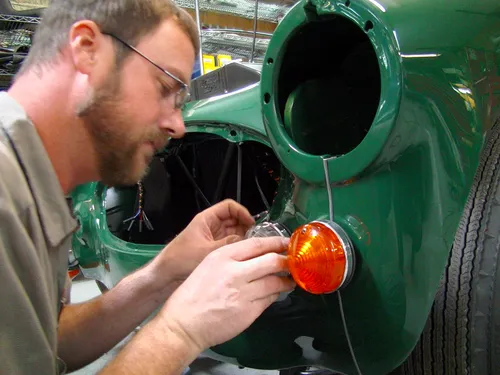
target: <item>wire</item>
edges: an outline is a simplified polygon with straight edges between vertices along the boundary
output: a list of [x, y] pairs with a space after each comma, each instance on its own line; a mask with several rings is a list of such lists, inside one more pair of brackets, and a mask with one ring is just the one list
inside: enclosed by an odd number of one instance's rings
[[262, 189], [258, 180], [258, 179], [257, 175], [254, 170], [254, 177], [258, 191], [265, 206], [268, 211], [270, 210], [270, 206], [268, 201]]
[[242, 185], [241, 187], [242, 181], [242, 150], [241, 145], [239, 142], [237, 146], [238, 154], [237, 153], [238, 158], [237, 181], [237, 199], [236, 199], [238, 203], [241, 203], [241, 191]]
[[[353, 361], [356, 368], [358, 374], [362, 375], [361, 370], [357, 361], [350, 337], [347, 325], [343, 306], [342, 297], [340, 291], [337, 291], [340, 312], [343, 325], [344, 331], [350, 352]], [[329, 220], [333, 222], [334, 220], [334, 210], [333, 197], [330, 180], [328, 163], [328, 159], [323, 158], [323, 163], [325, 178], [325, 182], [328, 196], [329, 206]]]
[[329, 174], [328, 161], [327, 159], [323, 159], [323, 163], [325, 178], [326, 190], [327, 190], [329, 206], [329, 220], [333, 222], [334, 220], [334, 213], [333, 198], [331, 189], [330, 178]]
[[139, 181], [137, 184], [138, 186], [138, 209], [135, 214], [131, 217], [123, 221], [123, 225], [130, 221], [130, 223], [127, 229], [130, 232], [135, 222], [138, 220], [139, 232], [142, 232], [143, 222], [150, 231], [155, 230], [151, 223], [144, 210], [143, 205], [144, 198], [143, 195], [144, 191], [142, 182]]
[[178, 154], [173, 155], [175, 156], [185, 175], [193, 187], [207, 206], [207, 208], [212, 206], [199, 186], [193, 178], [191, 174], [181, 158]]

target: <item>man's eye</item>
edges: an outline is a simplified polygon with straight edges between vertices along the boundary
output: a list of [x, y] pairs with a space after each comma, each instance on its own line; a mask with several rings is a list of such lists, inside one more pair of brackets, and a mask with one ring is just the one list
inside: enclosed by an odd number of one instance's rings
[[171, 90], [167, 85], [163, 84], [161, 84], [161, 93], [162, 97], [168, 97], [170, 95], [171, 91]]

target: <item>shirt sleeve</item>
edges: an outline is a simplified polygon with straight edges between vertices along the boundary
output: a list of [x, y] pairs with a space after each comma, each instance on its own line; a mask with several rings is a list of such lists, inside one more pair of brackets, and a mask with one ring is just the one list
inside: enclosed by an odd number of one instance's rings
[[28, 189], [23, 189], [23, 182], [14, 167], [0, 150], [0, 309], [0, 374], [56, 374], [57, 312], [57, 301], [53, 301], [57, 294], [51, 281], [51, 269], [46, 252], [36, 246], [43, 238], [35, 208]]

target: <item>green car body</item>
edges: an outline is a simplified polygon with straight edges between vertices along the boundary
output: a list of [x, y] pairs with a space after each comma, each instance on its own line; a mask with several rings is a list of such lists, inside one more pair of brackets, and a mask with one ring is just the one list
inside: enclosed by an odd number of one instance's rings
[[[496, 1], [368, 0], [338, 1], [312, 0], [297, 3], [279, 24], [271, 39], [262, 69], [261, 81], [237, 92], [189, 103], [184, 112], [187, 133], [216, 135], [232, 143], [256, 142], [272, 149], [282, 166], [278, 187], [269, 212], [269, 220], [283, 224], [290, 232], [302, 224], [330, 217], [329, 187], [332, 198], [334, 221], [342, 227], [353, 242], [356, 256], [356, 268], [352, 281], [338, 292], [324, 295], [312, 295], [298, 288], [284, 300], [273, 305], [247, 330], [232, 340], [210, 350], [210, 355], [228, 362], [254, 368], [277, 369], [306, 365], [325, 367], [343, 373], [386, 374], [404, 362], [420, 338], [440, 283], [488, 133], [500, 113], [500, 5]], [[164, 244], [137, 244], [122, 240], [109, 231], [105, 205], [107, 188], [98, 182], [76, 188], [73, 195], [75, 213], [81, 225], [73, 240], [73, 251], [86, 277], [98, 279], [111, 288], [125, 276], [150, 260], [163, 248]]]

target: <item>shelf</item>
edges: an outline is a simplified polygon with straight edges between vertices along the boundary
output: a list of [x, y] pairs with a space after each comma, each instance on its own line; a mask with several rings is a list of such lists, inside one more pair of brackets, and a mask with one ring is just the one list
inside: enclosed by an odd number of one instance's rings
[[[255, 0], [199, 0], [200, 12], [208, 12], [226, 14], [253, 20], [255, 12]], [[259, 21], [266, 21], [276, 23], [283, 17], [286, 12], [297, 0], [260, 0], [258, 6], [258, 17]], [[48, 0], [11, 0], [12, 5], [17, 9], [24, 9], [43, 8], [47, 6], [49, 2]], [[187, 9], [195, 10], [195, 4], [194, 0], [173, 0], [181, 7]], [[23, 20], [19, 19], [19, 22], [31, 22], [38, 23], [35, 17], [24, 17], [27, 18], [33, 18], [33, 20]], [[9, 21], [18, 21], [14, 19], [9, 19]]]
[[0, 21], [11, 22], [18, 22], [28, 24], [36, 24], [40, 23], [40, 19], [39, 17], [21, 16], [12, 15], [0, 14]]
[[13, 73], [7, 70], [0, 68], [0, 76], [9, 76], [9, 77], [13, 76]]
[[[247, 32], [254, 29], [255, 0], [199, 0], [200, 20], [203, 27], [216, 27], [223, 30], [214, 32], [206, 32], [202, 29], [201, 38], [203, 52], [209, 54], [229, 54], [235, 58], [250, 59], [252, 49], [254, 49], [254, 59], [262, 59], [266, 51], [270, 37], [280, 21], [297, 0], [259, 0], [256, 25], [259, 35], [254, 44], [253, 35]], [[20, 23], [27, 24], [27, 28], [33, 29], [33, 25], [40, 23], [40, 17], [19, 16], [0, 14], [0, 21], [12, 23], [15, 28], [19, 28], [13, 23]], [[185, 9], [195, 18], [195, 0], [174, 0], [179, 6]], [[36, 5], [41, 6], [45, 5], [46, 0], [13, 0], [13, 4], [20, 6]], [[224, 31], [225, 28], [236, 29], [240, 31], [246, 31], [246, 35]], [[0, 75], [5, 74], [0, 69]]]
[[[204, 0], [199, 2], [199, 6], [200, 12], [209, 12], [232, 15], [253, 20], [255, 13], [255, 1], [251, 0]], [[278, 23], [290, 7], [288, 6], [259, 2], [258, 7], [258, 20]], [[183, 8], [188, 9], [195, 9], [195, 4], [194, 0], [176, 0], [176, 3]]]
[[[235, 33], [222, 31], [215, 31], [208, 32], [202, 31], [202, 41], [203, 53], [208, 54], [227, 54], [231, 55], [235, 58], [250, 59], [253, 46], [253, 37], [251, 36], [239, 35]], [[269, 38], [257, 38], [255, 42], [254, 58], [262, 59], [267, 49], [269, 42]]]

